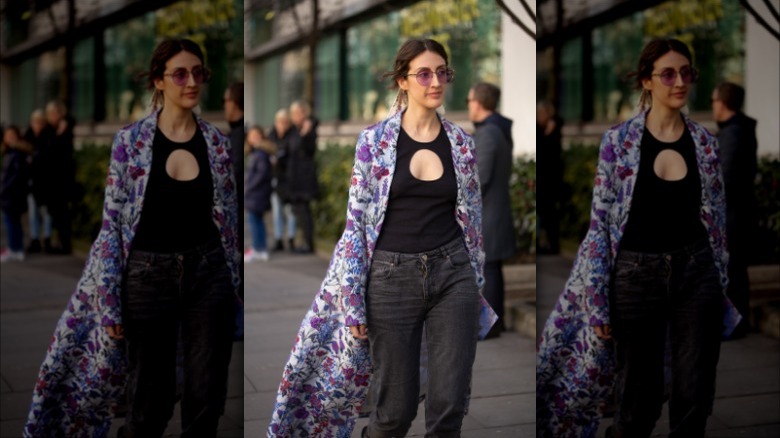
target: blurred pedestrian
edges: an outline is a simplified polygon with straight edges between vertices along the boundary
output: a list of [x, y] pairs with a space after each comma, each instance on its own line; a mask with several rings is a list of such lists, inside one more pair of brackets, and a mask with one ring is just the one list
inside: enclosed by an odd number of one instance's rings
[[294, 126], [295, 134], [289, 145], [287, 160], [287, 197], [302, 231], [304, 243], [293, 250], [297, 253], [304, 254], [314, 253], [314, 224], [310, 204], [318, 194], [318, 184], [314, 157], [317, 149], [317, 134], [318, 120], [311, 115], [311, 108], [305, 101], [299, 100], [290, 105], [290, 118]]
[[152, 114], [119, 131], [114, 141], [106, 187], [103, 226], [93, 245], [81, 280], [58, 324], [38, 378], [25, 431], [25, 436], [107, 436], [117, 403], [128, 385], [129, 407], [120, 437], [157, 437], [162, 436], [176, 403], [177, 345], [181, 346], [184, 387], [181, 402], [181, 434], [214, 437], [226, 400], [228, 364], [231, 356], [236, 290], [239, 283], [239, 252], [237, 238], [237, 204], [229, 139], [193, 112], [209, 75], [201, 48], [189, 39], [178, 39], [161, 41], [152, 56], [146, 87], [154, 91]]
[[[224, 92], [223, 105], [225, 118], [229, 124], [230, 128], [230, 140], [233, 153], [233, 164], [238, 193], [243, 194], [244, 160], [245, 129], [244, 116], [244, 86], [243, 82], [235, 82]], [[243, 212], [243, 198], [239, 195], [239, 212]]]
[[244, 203], [248, 216], [252, 239], [251, 247], [244, 254], [244, 262], [267, 261], [269, 257], [267, 246], [266, 228], [264, 222], [264, 213], [270, 209], [270, 201], [272, 189], [271, 182], [272, 177], [271, 162], [270, 158], [275, 152], [276, 145], [265, 137], [262, 128], [256, 126], [249, 129], [247, 137], [247, 167], [244, 198]]
[[74, 193], [75, 185], [75, 164], [73, 138], [75, 121], [68, 113], [65, 104], [57, 99], [47, 103], [45, 110], [47, 122], [43, 136], [48, 140], [39, 150], [36, 157], [36, 174], [42, 176], [35, 181], [40, 186], [40, 190], [35, 190], [41, 194], [41, 204], [46, 206], [58, 235], [60, 245], [54, 246], [47, 252], [55, 254], [70, 254], [72, 250], [72, 221], [70, 204]]
[[371, 380], [371, 392], [376, 404], [364, 437], [405, 436], [417, 411], [420, 392], [420, 349], [424, 330], [428, 349], [428, 387], [425, 400], [427, 434], [431, 436], [458, 436], [466, 409], [478, 334], [485, 334], [496, 317], [480, 294], [484, 257], [481, 233], [481, 201], [474, 143], [462, 129], [436, 114], [444, 99], [446, 86], [455, 78], [444, 47], [434, 40], [409, 40], [399, 48], [393, 71], [386, 74], [398, 90], [397, 113], [360, 133], [349, 193], [346, 228], [334, 251], [330, 267], [321, 288], [300, 329], [294, 349], [285, 369], [268, 433], [272, 436], [350, 436]]
[[284, 249], [285, 228], [287, 237], [286, 241], [288, 250], [293, 252], [296, 229], [296, 220], [289, 203], [287, 171], [289, 153], [291, 143], [295, 136], [290, 120], [288, 110], [280, 109], [275, 113], [274, 124], [269, 137], [276, 145], [276, 153], [271, 159], [273, 171], [272, 185], [274, 190], [271, 196], [275, 244], [272, 250], [279, 251]]
[[[724, 178], [726, 203], [726, 230], [729, 254], [728, 269], [729, 284], [727, 294], [740, 313], [746, 316], [750, 314], [749, 298], [750, 287], [748, 273], [751, 251], [756, 237], [754, 233], [758, 226], [758, 209], [755, 191], [755, 179], [757, 172], [757, 157], [756, 120], [745, 115], [742, 111], [745, 93], [742, 87], [733, 83], [725, 82], [718, 85], [712, 93], [712, 111], [719, 128], [717, 135]], [[737, 338], [745, 336], [749, 330], [749, 318], [745, 317], [740, 323], [730, 337]]]
[[[223, 95], [223, 103], [224, 115], [230, 126], [230, 139], [233, 157], [233, 167], [235, 176], [238, 205], [238, 214], [243, 216], [244, 208], [244, 155], [245, 129], [243, 108], [244, 104], [244, 82], [237, 82], [230, 85]], [[243, 281], [243, 265], [240, 266], [239, 273], [241, 282], [238, 288], [239, 299], [236, 304], [236, 332], [233, 340], [242, 340], [244, 332]], [[238, 226], [238, 240], [242, 246], [245, 238], [243, 226]]]
[[540, 245], [537, 240], [537, 254], [558, 254], [560, 250], [560, 205], [563, 201], [562, 197], [563, 187], [564, 165], [562, 154], [562, 131], [563, 121], [561, 117], [557, 115], [555, 108], [550, 102], [542, 101], [537, 104], [536, 128], [537, 142], [536, 152], [537, 160], [537, 216], [539, 227], [544, 233], [546, 243]]
[[[44, 250], [50, 253], [54, 251], [51, 242], [52, 226], [52, 220], [47, 208], [44, 203], [41, 187], [46, 186], [43, 182], [48, 176], [41, 172], [38, 155], [40, 150], [46, 147], [48, 140], [45, 129], [47, 122], [43, 110], [37, 109], [32, 112], [30, 119], [30, 124], [24, 136], [25, 140], [31, 145], [33, 150], [28, 159], [30, 166], [30, 191], [28, 198], [29, 225], [30, 242], [27, 249], [27, 253], [38, 253]], [[43, 246], [41, 241], [43, 237]]]
[[725, 245], [725, 204], [717, 140], [706, 129], [689, 119], [681, 110], [687, 103], [688, 94], [697, 77], [689, 48], [678, 39], [662, 39], [649, 42], [640, 55], [635, 85], [642, 90], [640, 114], [606, 132], [602, 141], [593, 192], [591, 224], [566, 285], [544, 328], [537, 353], [537, 435], [547, 437], [593, 437], [598, 429], [602, 407], [615, 387], [617, 403], [611, 437], [646, 437], [651, 434], [662, 410], [665, 394], [665, 351], [670, 351], [669, 437], [703, 437], [707, 419], [712, 409], [716, 372], [724, 323], [728, 333], [740, 318], [725, 295], [727, 251]]
[[484, 276], [485, 280], [483, 295], [498, 316], [498, 320], [488, 333], [487, 338], [497, 337], [504, 329], [504, 282], [502, 267], [504, 261], [514, 256], [516, 252], [516, 242], [510, 206], [509, 183], [512, 172], [512, 154], [511, 129], [512, 121], [496, 112], [501, 93], [499, 88], [492, 84], [482, 82], [472, 86], [468, 96], [468, 116], [475, 126], [474, 141], [476, 148], [481, 192], [483, 201], [482, 216], [482, 223], [485, 258]]
[[2, 154], [2, 181], [0, 187], [0, 205], [5, 223], [8, 240], [8, 247], [3, 249], [0, 258], [1, 262], [23, 261], [25, 257], [23, 242], [23, 232], [21, 220], [22, 215], [27, 209], [27, 202], [29, 171], [27, 159], [33, 148], [24, 140], [18, 127], [12, 125], [4, 130], [0, 150]]

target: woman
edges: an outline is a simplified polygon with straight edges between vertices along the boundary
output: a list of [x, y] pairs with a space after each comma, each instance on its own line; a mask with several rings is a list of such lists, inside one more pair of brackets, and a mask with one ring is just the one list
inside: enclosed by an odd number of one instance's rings
[[697, 77], [687, 45], [675, 39], [650, 41], [641, 54], [636, 79], [636, 87], [642, 90], [639, 115], [609, 130], [603, 137], [594, 187], [590, 229], [582, 243], [569, 280], [543, 330], [537, 358], [537, 431], [540, 436], [569, 437], [593, 437], [597, 430], [603, 404], [613, 389], [613, 374], [618, 403], [614, 431], [617, 436], [636, 437], [649, 436], [660, 414], [664, 396], [664, 356], [668, 338], [671, 358], [670, 436], [701, 437], [713, 402], [716, 369], [725, 316], [727, 333], [739, 318], [725, 296], [726, 277], [725, 220], [723, 185], [715, 137], [680, 111], [687, 104], [688, 90]]
[[266, 231], [263, 215], [270, 207], [270, 200], [272, 189], [271, 183], [272, 175], [270, 158], [275, 152], [276, 148], [274, 143], [265, 138], [261, 127], [255, 126], [248, 131], [246, 144], [247, 160], [244, 190], [244, 206], [247, 211], [252, 238], [251, 248], [244, 253], [244, 262], [265, 261], [269, 260], [269, 255], [267, 250]]
[[[43, 110], [37, 109], [31, 113], [29, 126], [24, 135], [25, 140], [32, 145], [33, 151], [29, 160], [30, 164], [30, 192], [28, 196], [29, 226], [30, 242], [27, 249], [27, 253], [39, 253], [43, 251], [50, 253], [54, 252], [51, 241], [52, 227], [52, 219], [46, 207], [42, 202], [44, 195], [41, 191], [41, 186], [46, 184], [43, 180], [50, 177], [41, 171], [38, 154], [41, 150], [45, 149], [49, 139], [45, 132], [49, 131], [45, 129], [47, 122]], [[42, 246], [40, 237], [44, 237]]]
[[3, 132], [0, 148], [0, 155], [2, 155], [2, 180], [0, 184], [0, 207], [5, 221], [8, 247], [2, 250], [0, 257], [0, 262], [23, 261], [25, 257], [23, 242], [22, 215], [27, 209], [27, 202], [29, 171], [27, 159], [32, 151], [31, 145], [24, 140], [18, 127], [13, 125]]
[[399, 49], [391, 76], [404, 108], [387, 119], [363, 131], [358, 140], [347, 209], [347, 226], [335, 249], [326, 278], [301, 327], [282, 379], [269, 431], [270, 436], [349, 436], [364, 400], [373, 366], [373, 389], [377, 403], [373, 411], [368, 436], [404, 436], [417, 412], [421, 339], [425, 323], [429, 356], [429, 387], [426, 399], [428, 433], [458, 433], [464, 413], [478, 333], [484, 336], [496, 318], [481, 296], [483, 256], [480, 224], [481, 202], [473, 141], [460, 128], [438, 116], [436, 111], [443, 103], [446, 85], [454, 79], [443, 46], [432, 40], [410, 40]]
[[123, 436], [162, 436], [176, 401], [177, 342], [181, 347], [184, 383], [182, 398], [182, 433], [214, 437], [226, 396], [227, 368], [231, 353], [236, 288], [239, 283], [239, 254], [237, 238], [237, 206], [229, 139], [195, 114], [203, 84], [208, 78], [200, 47], [187, 39], [160, 42], [152, 57], [147, 86], [154, 91], [153, 114], [121, 130], [114, 140], [107, 181], [102, 228], [90, 252], [82, 278], [56, 329], [51, 345], [41, 368], [24, 435], [104, 437], [108, 433], [114, 411], [129, 378], [129, 406]]

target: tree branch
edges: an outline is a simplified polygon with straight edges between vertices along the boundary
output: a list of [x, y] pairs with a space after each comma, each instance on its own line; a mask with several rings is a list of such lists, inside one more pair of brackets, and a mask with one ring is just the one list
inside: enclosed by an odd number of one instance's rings
[[[519, 1], [525, 10], [527, 14], [531, 17], [535, 23], [537, 19], [535, 14], [526, 1], [527, 0], [519, 0]], [[767, 1], [769, 0], [764, 0]]]
[[777, 21], [780, 21], [780, 14], [774, 7], [770, 2], [769, 0], [763, 0], [768, 10], [770, 11]]
[[533, 31], [528, 27], [515, 15], [513, 11], [510, 10], [503, 0], [496, 0], [498, 5], [510, 18], [513, 22], [517, 25], [534, 40], [536, 39], [536, 35], [534, 31]]
[[740, 0], [740, 4], [742, 4], [745, 9], [752, 15], [757, 22], [761, 25], [772, 35], [777, 39], [780, 40], [780, 32], [779, 32], [771, 27], [757, 12], [749, 3], [748, 0]]

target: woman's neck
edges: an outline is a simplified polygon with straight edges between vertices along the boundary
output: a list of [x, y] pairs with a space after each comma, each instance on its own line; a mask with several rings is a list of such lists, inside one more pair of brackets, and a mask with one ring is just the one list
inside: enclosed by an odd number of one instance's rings
[[439, 132], [441, 124], [435, 109], [430, 109], [415, 105], [410, 105], [402, 116], [402, 126], [407, 133], [415, 140], [424, 140], [435, 138]]
[[645, 125], [648, 130], [658, 139], [662, 141], [672, 141], [677, 139], [681, 136], [684, 129], [684, 123], [679, 109], [672, 109], [660, 106], [653, 106], [648, 113]]
[[158, 128], [162, 130], [167, 137], [173, 140], [184, 137], [187, 139], [190, 137], [195, 126], [192, 110], [171, 106], [164, 106], [158, 117]]

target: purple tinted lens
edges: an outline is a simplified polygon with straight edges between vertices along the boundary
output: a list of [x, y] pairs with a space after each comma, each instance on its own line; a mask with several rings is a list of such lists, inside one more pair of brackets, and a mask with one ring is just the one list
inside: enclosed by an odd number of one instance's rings
[[174, 83], [179, 86], [185, 86], [189, 77], [189, 72], [185, 69], [177, 69], [171, 75]]
[[204, 81], [205, 76], [204, 74], [204, 70], [201, 68], [196, 68], [192, 70], [193, 79], [196, 84], [202, 84]]
[[693, 78], [693, 74], [691, 69], [686, 68], [680, 70], [680, 75], [682, 80], [685, 84], [689, 84], [691, 83]]
[[677, 76], [677, 72], [675, 70], [671, 69], [666, 69], [668, 70], [665, 70], [659, 75], [663, 84], [667, 86], [673, 86]]
[[430, 71], [424, 71], [417, 73], [416, 77], [418, 81], [419, 84], [426, 87], [430, 85], [432, 79], [433, 73]]

